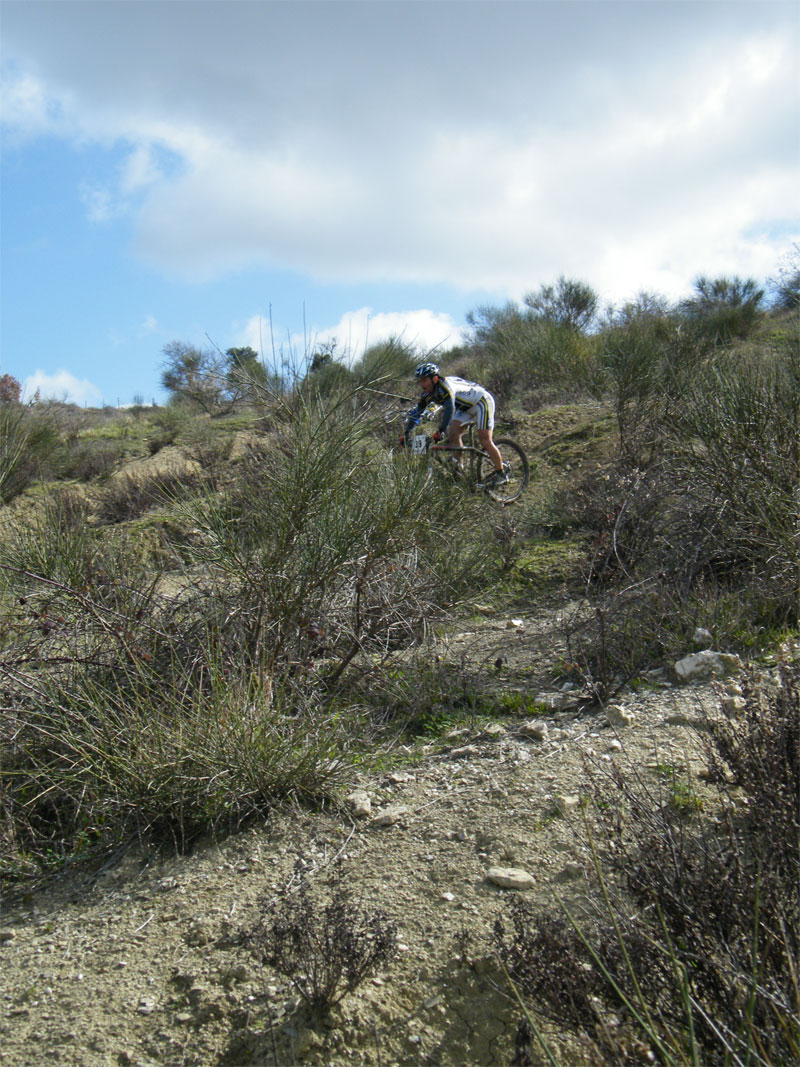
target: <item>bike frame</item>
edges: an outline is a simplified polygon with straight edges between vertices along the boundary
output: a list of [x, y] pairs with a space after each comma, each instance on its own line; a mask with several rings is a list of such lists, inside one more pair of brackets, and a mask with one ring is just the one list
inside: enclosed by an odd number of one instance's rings
[[[519, 498], [527, 485], [529, 476], [529, 465], [523, 449], [511, 438], [496, 438], [496, 442], [502, 453], [505, 446], [509, 455], [504, 454], [504, 469], [510, 473], [510, 481], [496, 488], [486, 482], [494, 469], [494, 464], [488, 453], [474, 441], [474, 424], [462, 428], [466, 443], [459, 445], [452, 445], [447, 442], [434, 442], [430, 434], [419, 429], [410, 436], [408, 451], [415, 459], [426, 462], [428, 479], [433, 478], [437, 466], [456, 480], [469, 492], [483, 491], [496, 503], [503, 505], [512, 503]], [[433, 422], [437, 416], [435, 412], [425, 413], [420, 421]], [[447, 459], [452, 456], [456, 458], [457, 464], [449, 464]]]
[[[475, 488], [478, 478], [479, 463], [482, 458], [489, 459], [488, 454], [474, 443], [472, 424], [464, 429], [468, 441], [460, 446], [452, 445], [446, 442], [433, 442], [431, 438], [422, 433], [412, 436], [412, 454], [428, 457], [430, 471], [434, 471], [434, 466], [437, 462], [446, 472], [460, 477], [469, 484], [470, 489]], [[459, 462], [459, 467], [448, 471], [447, 456], [459, 457], [459, 461], [464, 457], [468, 458], [469, 467], [467, 471]], [[424, 441], [424, 448], [417, 448], [414, 443], [418, 440]]]

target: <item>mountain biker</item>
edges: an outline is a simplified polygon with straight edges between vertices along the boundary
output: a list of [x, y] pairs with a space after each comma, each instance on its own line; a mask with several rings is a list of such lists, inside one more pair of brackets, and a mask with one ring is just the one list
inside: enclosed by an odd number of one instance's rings
[[432, 403], [442, 405], [442, 411], [439, 428], [434, 435], [434, 440], [440, 440], [446, 433], [449, 446], [463, 447], [462, 433], [465, 427], [474, 423], [481, 444], [495, 465], [495, 470], [485, 484], [487, 488], [504, 484], [510, 479], [504, 470], [502, 456], [493, 440], [495, 401], [493, 395], [482, 386], [456, 376], [442, 376], [438, 364], [426, 362], [416, 367], [414, 375], [422, 390], [422, 395], [416, 406], [409, 412], [401, 443], [405, 444], [411, 429], [419, 423], [422, 413]]

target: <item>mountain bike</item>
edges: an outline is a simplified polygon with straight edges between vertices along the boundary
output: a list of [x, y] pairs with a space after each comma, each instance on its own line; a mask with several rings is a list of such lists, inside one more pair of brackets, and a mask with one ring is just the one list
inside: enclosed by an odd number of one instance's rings
[[[444, 441], [435, 443], [432, 432], [421, 425], [435, 420], [437, 416], [434, 411], [424, 413], [405, 450], [411, 457], [427, 463], [427, 480], [431, 482], [440, 476], [454, 481], [469, 492], [482, 492], [493, 501], [501, 505], [507, 505], [519, 499], [527, 486], [529, 479], [529, 465], [527, 457], [521, 446], [511, 438], [493, 438], [502, 455], [504, 470], [510, 479], [502, 485], [491, 485], [490, 480], [495, 468], [491, 456], [473, 439], [473, 425], [468, 426], [464, 432], [464, 445], [455, 447]], [[403, 419], [407, 413], [401, 412]]]

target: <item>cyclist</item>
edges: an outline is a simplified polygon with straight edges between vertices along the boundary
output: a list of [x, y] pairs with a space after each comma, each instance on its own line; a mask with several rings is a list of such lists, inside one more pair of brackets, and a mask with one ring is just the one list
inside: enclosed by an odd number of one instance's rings
[[431, 362], [424, 362], [415, 369], [414, 375], [422, 390], [422, 395], [416, 406], [409, 412], [402, 440], [404, 445], [411, 429], [419, 423], [422, 413], [432, 403], [442, 405], [442, 411], [439, 429], [434, 435], [434, 440], [440, 440], [446, 433], [448, 443], [455, 447], [463, 447], [462, 433], [465, 427], [474, 423], [481, 444], [495, 465], [495, 470], [485, 484], [486, 488], [505, 484], [510, 479], [503, 468], [502, 456], [493, 440], [495, 401], [493, 395], [480, 385], [455, 376], [442, 376], [438, 365]]

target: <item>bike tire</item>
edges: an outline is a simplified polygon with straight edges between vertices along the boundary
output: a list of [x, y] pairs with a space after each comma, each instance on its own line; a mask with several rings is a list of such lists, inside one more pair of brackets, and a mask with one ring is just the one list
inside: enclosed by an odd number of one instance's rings
[[[528, 485], [530, 474], [528, 458], [521, 446], [511, 439], [499, 438], [494, 441], [503, 456], [504, 468], [509, 475], [509, 482], [494, 488], [487, 488], [483, 491], [495, 502], [502, 505], [510, 504], [520, 497]], [[478, 466], [478, 486], [486, 483], [494, 472], [494, 464], [487, 454], [481, 453]]]

